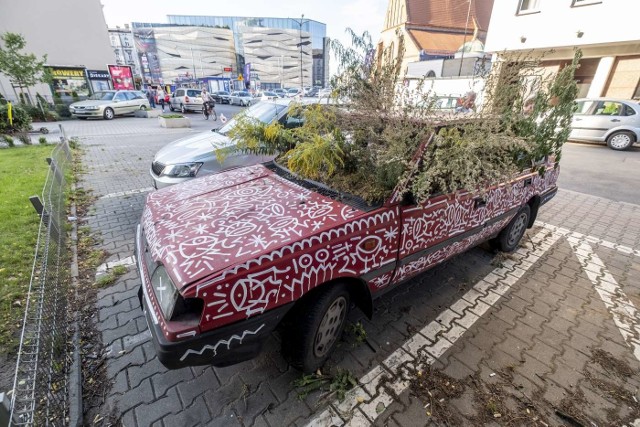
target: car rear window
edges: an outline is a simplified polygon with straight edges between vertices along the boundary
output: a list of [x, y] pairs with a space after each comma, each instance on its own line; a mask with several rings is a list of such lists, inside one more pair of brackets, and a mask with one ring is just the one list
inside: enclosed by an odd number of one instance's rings
[[187, 93], [188, 96], [193, 96], [191, 97], [200, 96], [201, 92], [200, 90], [188, 90]]

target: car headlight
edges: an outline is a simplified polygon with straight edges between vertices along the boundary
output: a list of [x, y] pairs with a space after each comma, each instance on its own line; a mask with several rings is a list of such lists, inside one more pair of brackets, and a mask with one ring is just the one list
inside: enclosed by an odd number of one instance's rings
[[89, 106], [84, 108], [86, 109], [84, 110], [91, 110], [93, 111], [98, 110], [101, 108], [97, 106]]
[[161, 175], [172, 177], [195, 177], [203, 163], [201, 162], [196, 162], [192, 163], [187, 163], [181, 164], [167, 165], [164, 169]]
[[170, 320], [179, 295], [177, 289], [163, 266], [159, 265], [154, 271], [151, 278], [151, 283], [158, 303], [166, 320]]

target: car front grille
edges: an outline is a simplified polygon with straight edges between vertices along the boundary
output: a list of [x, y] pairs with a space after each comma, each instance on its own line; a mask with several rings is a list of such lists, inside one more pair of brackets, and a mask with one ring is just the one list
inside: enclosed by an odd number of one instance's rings
[[160, 176], [163, 171], [165, 167], [165, 166], [163, 163], [159, 162], [153, 162], [152, 165], [151, 169], [155, 175]]

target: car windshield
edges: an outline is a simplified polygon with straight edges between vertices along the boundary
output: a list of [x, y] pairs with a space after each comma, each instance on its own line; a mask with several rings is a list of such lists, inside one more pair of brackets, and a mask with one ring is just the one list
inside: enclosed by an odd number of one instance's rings
[[115, 92], [109, 91], [99, 91], [101, 92], [96, 92], [86, 99], [93, 100], [104, 100], [108, 101], [112, 100], [115, 94]]
[[[245, 111], [246, 116], [249, 117], [254, 118], [264, 123], [269, 123], [277, 117], [283, 110], [287, 108], [287, 105], [278, 104], [265, 102], [261, 102], [251, 107]], [[237, 122], [235, 119], [231, 119], [227, 124], [218, 130], [218, 133], [225, 135], [234, 127], [235, 127]]]
[[299, 91], [296, 89], [289, 89], [288, 92], [291, 93], [296, 93]]

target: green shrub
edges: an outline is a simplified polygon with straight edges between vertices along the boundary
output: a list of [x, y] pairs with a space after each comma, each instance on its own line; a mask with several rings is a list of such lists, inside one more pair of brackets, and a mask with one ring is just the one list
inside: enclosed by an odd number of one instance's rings
[[61, 104], [56, 104], [56, 112], [58, 116], [63, 118], [67, 118], [71, 117], [71, 113], [69, 110], [68, 106], [63, 103], [59, 103]]
[[12, 137], [8, 135], [2, 135], [2, 139], [7, 143], [9, 147], [14, 147], [14, 141]]
[[13, 105], [12, 110], [13, 124], [11, 125], [8, 118], [8, 105], [0, 105], [0, 133], [16, 133], [22, 131], [27, 131], [30, 129], [31, 119], [29, 115], [25, 109], [19, 106]]
[[28, 133], [26, 132], [21, 132], [17, 134], [18, 139], [20, 140], [22, 144], [27, 145], [32, 145], [32, 143]]
[[43, 145], [46, 144], [47, 144], [47, 140], [46, 137], [41, 136], [40, 138], [39, 136], [38, 142]]

